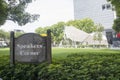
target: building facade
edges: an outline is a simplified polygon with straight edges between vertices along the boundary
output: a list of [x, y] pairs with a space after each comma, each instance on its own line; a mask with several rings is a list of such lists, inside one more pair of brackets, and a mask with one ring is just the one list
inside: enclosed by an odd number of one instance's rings
[[114, 12], [112, 9], [112, 7], [110, 3], [109, 3], [105, 0], [86, 0], [88, 1], [84, 0], [76, 0], [72, 1], [74, 2], [74, 19], [77, 19], [90, 18], [96, 23], [98, 24], [102, 24], [104, 27], [104, 29], [112, 29], [113, 22], [115, 17]]
[[[112, 6], [111, 4], [106, 1], [108, 0], [73, 0], [74, 6], [74, 19], [77, 20], [85, 18], [89, 18], [93, 20], [96, 24], [102, 24], [102, 26], [103, 26], [105, 30], [104, 33], [106, 36], [109, 44], [113, 44], [113, 45], [117, 42], [113, 39], [116, 39], [115, 35], [117, 34], [115, 32], [112, 28], [114, 20], [116, 17], [115, 11], [114, 11]], [[119, 45], [120, 47], [120, 44]]]

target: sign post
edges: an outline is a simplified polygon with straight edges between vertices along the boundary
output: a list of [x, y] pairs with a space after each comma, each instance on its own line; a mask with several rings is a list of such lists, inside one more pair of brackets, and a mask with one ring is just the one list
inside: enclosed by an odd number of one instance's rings
[[46, 62], [50, 63], [52, 62], [51, 51], [51, 31], [49, 30], [47, 30], [47, 36], [42, 36], [38, 34], [34, 33], [27, 33], [20, 36], [16, 38], [14, 38], [14, 32], [11, 32], [11, 36], [10, 41], [11, 39], [10, 46], [10, 59], [11, 57], [10, 61], [11, 65], [14, 65], [15, 63], [15, 61], [22, 63], [39, 63]]
[[47, 57], [48, 63], [51, 63], [52, 61], [51, 48], [51, 30], [47, 30]]
[[14, 34], [13, 30], [10, 34], [10, 65], [13, 66], [15, 65], [15, 58], [14, 45]]

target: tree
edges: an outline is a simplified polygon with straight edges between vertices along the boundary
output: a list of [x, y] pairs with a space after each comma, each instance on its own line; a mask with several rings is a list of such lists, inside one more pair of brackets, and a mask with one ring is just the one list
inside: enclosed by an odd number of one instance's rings
[[0, 29], [0, 40], [3, 40], [5, 37], [5, 33], [4, 35], [5, 32], [4, 31]]
[[96, 31], [94, 35], [93, 36], [93, 40], [95, 41], [99, 41], [99, 44], [101, 44], [102, 38], [102, 33], [104, 29], [104, 27], [100, 24], [95, 25], [96, 27]]
[[94, 21], [93, 23], [92, 19], [86, 18], [84, 19], [82, 19], [81, 22], [82, 30], [88, 33], [91, 33], [96, 30], [95, 26], [94, 25]]
[[71, 20], [66, 23], [66, 25], [71, 26], [75, 26], [75, 27], [88, 33], [91, 33], [95, 31], [96, 29], [95, 25], [94, 27], [94, 21], [93, 23], [92, 19], [86, 18], [85, 19], [79, 20], [75, 20], [73, 21]]
[[52, 33], [51, 31], [52, 41], [53, 45], [57, 45], [61, 43], [60, 42], [63, 40], [64, 32], [64, 28], [67, 24], [67, 26], [72, 26], [70, 25], [77, 27], [77, 28], [85, 31], [89, 33], [94, 32], [92, 31], [96, 31], [96, 26], [95, 26], [93, 21], [91, 19], [85, 18], [87, 19], [79, 20], [71, 20], [65, 23], [66, 22], [59, 22], [50, 26], [44, 27], [45, 28], [40, 27], [35, 30], [35, 32], [41, 34], [42, 33], [46, 33], [47, 29], [51, 29]]
[[15, 32], [15, 37], [19, 37], [21, 35], [25, 33], [23, 32]]
[[25, 11], [26, 8], [28, 4], [32, 2], [32, 0], [7, 0], [9, 1], [5, 0], [0, 0], [0, 7], [1, 5], [0, 10], [0, 17], [2, 17], [0, 20], [0, 25], [3, 25], [4, 24], [6, 20], [11, 20], [21, 26], [27, 24], [28, 22], [32, 22], [38, 18], [40, 16], [36, 14], [32, 15], [26, 12]]
[[49, 26], [45, 26], [47, 27], [42, 28], [44, 27], [40, 27], [35, 30], [36, 33], [41, 34], [46, 34], [48, 29], [49, 29]]
[[64, 33], [62, 32], [64, 32], [64, 28], [65, 24], [64, 22], [59, 22], [56, 24], [52, 25], [50, 29], [51, 29], [52, 33], [51, 34], [53, 41], [54, 45], [58, 45], [63, 38]]
[[3, 31], [5, 30], [0, 29], [0, 38], [1, 42], [3, 39], [5, 41], [10, 38], [9, 32]]
[[118, 18], [114, 20], [113, 28], [116, 32], [120, 32], [120, 18]]
[[4, 0], [0, 0], [0, 25], [2, 25], [6, 22], [5, 21], [7, 18], [8, 13], [7, 10], [8, 7], [5, 1]]
[[43, 27], [45, 28], [40, 27], [35, 30], [35, 32], [40, 34], [45, 33], [46, 33], [46, 32], [49, 28], [51, 30], [52, 42], [54, 45], [58, 45], [63, 38], [64, 33], [62, 32], [64, 32], [64, 28], [65, 24], [64, 22], [59, 22], [55, 24], [52, 24], [54, 25]]

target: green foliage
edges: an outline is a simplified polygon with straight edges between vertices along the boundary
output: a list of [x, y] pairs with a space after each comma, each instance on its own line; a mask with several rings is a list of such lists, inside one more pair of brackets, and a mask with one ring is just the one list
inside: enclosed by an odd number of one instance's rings
[[114, 23], [113, 28], [116, 32], [120, 32], [120, 18], [118, 18], [114, 20]]
[[0, 38], [4, 38], [5, 37], [5, 33], [4, 35], [5, 32], [1, 29], [0, 30]]
[[15, 37], [19, 37], [21, 35], [25, 33], [23, 32], [15, 32]]
[[94, 35], [94, 38], [92, 39], [99, 41], [100, 44], [102, 40], [102, 33], [104, 29], [104, 27], [100, 24], [98, 24], [94, 26], [96, 26], [96, 31]]
[[32, 2], [32, 0], [8, 0], [7, 2], [4, 0], [0, 0], [0, 7], [1, 5], [0, 10], [0, 18], [1, 16], [0, 21], [0, 25], [3, 25], [4, 24], [6, 20], [11, 20], [21, 26], [27, 24], [28, 22], [32, 22], [38, 18], [40, 16], [36, 14], [32, 15], [26, 12], [25, 13], [25, 8], [26, 8], [28, 4]]
[[49, 25], [48, 27], [43, 27], [45, 28], [40, 27], [35, 30], [36, 33], [42, 34], [46, 34], [48, 29], [49, 29]]
[[0, 40], [5, 40], [10, 38], [9, 32], [3, 31], [5, 30], [0, 29]]
[[65, 23], [63, 22], [57, 22], [59, 23], [49, 26], [48, 26], [44, 28], [40, 27], [35, 30], [36, 33], [41, 34], [46, 33], [49, 28], [51, 30], [52, 42], [53, 43], [55, 43], [55, 45], [59, 44], [60, 42], [63, 38], [64, 32], [63, 34], [64, 28]]
[[99, 32], [103, 32], [104, 28], [101, 24], [94, 25], [96, 26], [96, 31]]
[[55, 44], [59, 44], [60, 42], [63, 38], [64, 32], [63, 34], [64, 30], [64, 27], [65, 23], [63, 22], [58, 22], [58, 23], [51, 26], [52, 35], [51, 33], [52, 37], [54, 43], [55, 41]]
[[4, 24], [6, 19], [7, 19], [8, 12], [7, 11], [7, 5], [5, 1], [4, 0], [0, 0], [0, 25], [3, 25]]
[[80, 20], [75, 20], [73, 21], [71, 20], [66, 23], [66, 25], [71, 26], [75, 26], [75, 27], [88, 33], [92, 33], [92, 32], [96, 31], [96, 27], [93, 25], [95, 25], [93, 21], [91, 19], [87, 18]]
[[[37, 80], [38, 77], [41, 80], [92, 80], [90, 79], [97, 80], [119, 80], [120, 78], [120, 68], [119, 70], [120, 64], [120, 54], [71, 54], [73, 55], [69, 55], [66, 59], [60, 60], [56, 60], [51, 64], [49, 65], [45, 64], [47, 63], [38, 65], [28, 64], [16, 64], [16, 66], [15, 67], [11, 67], [8, 63], [7, 61], [3, 61], [3, 57], [2, 59], [0, 58], [2, 61], [1, 65], [0, 66], [0, 77], [4, 79], [3, 80], [21, 80]], [[4, 55], [4, 60], [6, 60], [5, 57]]]
[[[42, 27], [37, 28], [35, 31], [37, 33], [41, 34], [42, 33], [46, 33], [47, 29], [51, 29], [52, 33], [51, 34], [52, 38], [52, 42], [54, 46], [58, 46], [59, 43], [61, 43], [59, 42], [63, 40], [64, 32], [64, 28], [66, 25], [69, 26], [71, 25], [76, 27], [77, 28], [86, 32], [89, 33], [96, 31], [96, 27], [94, 23], [91, 19], [87, 18], [80, 20], [75, 20], [73, 21], [71, 20], [65, 23], [63, 22], [59, 22], [56, 24], [42, 28]], [[66, 44], [64, 40], [63, 42], [64, 46]], [[71, 40], [70, 43], [71, 45]]]
[[[0, 55], [0, 78], [2, 78], [4, 80], [39, 80], [37, 79], [44, 80], [119, 80], [120, 78], [120, 55], [119, 51], [110, 50], [108, 49], [104, 49], [100, 50], [100, 49], [95, 50], [91, 49], [72, 49], [66, 48], [68, 49], [62, 48], [64, 49], [57, 49], [57, 47], [54, 51], [54, 54], [56, 54], [59, 56], [60, 53], [63, 57], [66, 54], [70, 54], [65, 57], [67, 58], [62, 58], [57, 59], [53, 58], [53, 60], [52, 64], [48, 65], [47, 63], [37, 64], [39, 65], [33, 64], [23, 64], [17, 63], [15, 67], [10, 66], [9, 61], [9, 56], [7, 55]], [[1, 49], [0, 49], [0, 54], [2, 50], [3, 51], [5, 50]]]

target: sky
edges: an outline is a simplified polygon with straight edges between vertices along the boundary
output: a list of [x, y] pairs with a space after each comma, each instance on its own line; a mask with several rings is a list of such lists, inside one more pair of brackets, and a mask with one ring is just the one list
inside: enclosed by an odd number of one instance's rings
[[26, 10], [28, 12], [32, 14], [39, 14], [40, 16], [40, 18], [36, 21], [32, 23], [29, 23], [24, 26], [19, 26], [15, 23], [11, 21], [6, 21], [6, 22], [2, 27], [1, 25], [1, 29], [4, 29], [6, 31], [11, 31], [15, 29], [25, 30], [23, 31], [28, 32], [34, 32], [36, 28], [37, 29], [39, 27], [51, 26], [52, 25], [57, 23], [58, 22], [62, 21], [67, 22], [65, 21], [73, 20], [74, 11], [73, 8], [73, 0], [35, 0], [35, 1], [29, 4]]

